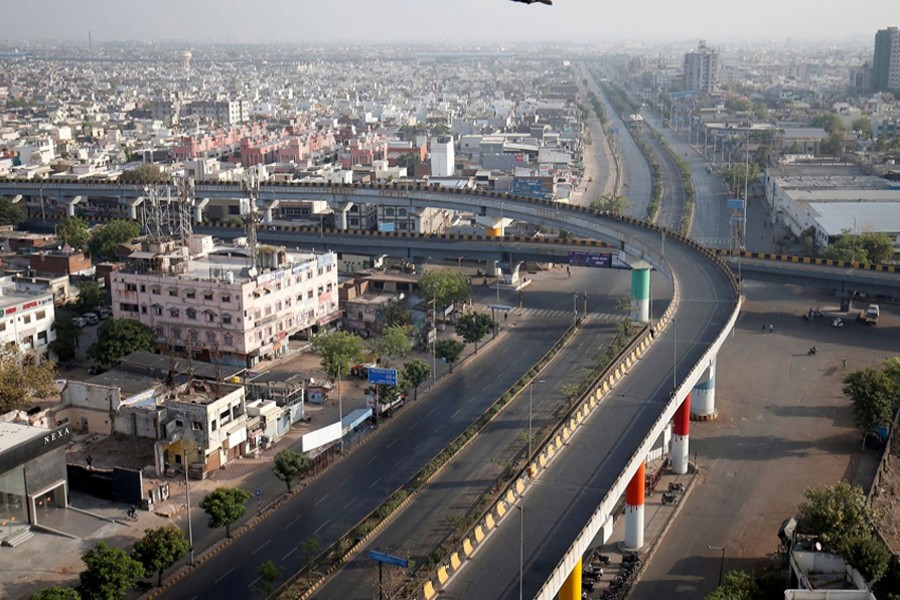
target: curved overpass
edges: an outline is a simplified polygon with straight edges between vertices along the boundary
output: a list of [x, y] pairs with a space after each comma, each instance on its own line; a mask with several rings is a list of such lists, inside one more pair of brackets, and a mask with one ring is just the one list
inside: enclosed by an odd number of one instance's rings
[[[614, 504], [683, 399], [709, 365], [736, 320], [740, 304], [735, 280], [726, 264], [713, 253], [691, 241], [641, 221], [598, 214], [586, 208], [496, 193], [470, 190], [449, 191], [426, 185], [371, 185], [333, 186], [318, 184], [262, 185], [261, 197], [326, 199], [333, 203], [357, 202], [466, 210], [561, 228], [578, 236], [607, 242], [635, 260], [644, 261], [672, 278], [677, 295], [656, 335], [656, 341], [585, 423], [566, 451], [559, 454], [521, 502], [530, 518], [526, 546], [528, 597], [552, 598], [606, 518]], [[477, 597], [492, 598], [512, 597], [517, 589], [518, 557], [502, 560], [504, 553], [491, 552], [493, 560], [473, 563], [460, 571], [451, 584], [464, 595], [466, 582], [477, 587]], [[55, 182], [57, 194], [139, 197], [143, 187]], [[243, 197], [238, 184], [200, 184], [196, 190], [197, 197]], [[506, 519], [487, 542], [494, 549], [516, 547], [511, 540], [519, 534]], [[42, 184], [18, 184], [18, 193], [37, 193]], [[5, 193], [9, 182], [2, 182], [0, 193]]]

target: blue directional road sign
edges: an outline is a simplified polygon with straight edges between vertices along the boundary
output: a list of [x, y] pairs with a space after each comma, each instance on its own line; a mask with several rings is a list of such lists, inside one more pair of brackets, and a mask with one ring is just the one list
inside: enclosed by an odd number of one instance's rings
[[368, 368], [368, 383], [372, 384], [393, 386], [397, 385], [397, 369], [375, 368]]
[[568, 257], [568, 264], [572, 266], [591, 267], [597, 267], [606, 268], [611, 267], [612, 257], [611, 253], [600, 253], [577, 251], [570, 251]]
[[408, 568], [409, 564], [408, 560], [399, 557], [372, 550], [370, 550], [368, 554], [369, 558], [376, 561], [404, 568]]
[[730, 210], [743, 210], [743, 200], [736, 198], [727, 199], [726, 207]]

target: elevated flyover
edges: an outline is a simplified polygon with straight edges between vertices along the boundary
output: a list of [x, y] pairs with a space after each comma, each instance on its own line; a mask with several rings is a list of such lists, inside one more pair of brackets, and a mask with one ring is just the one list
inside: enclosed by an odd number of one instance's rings
[[[714, 380], [715, 356], [736, 321], [740, 307], [736, 281], [721, 257], [685, 238], [638, 220], [595, 213], [588, 208], [476, 190], [448, 190], [422, 184], [334, 186], [318, 184], [262, 185], [260, 197], [322, 199], [339, 206], [354, 202], [468, 210], [483, 215], [506, 217], [563, 229], [577, 236], [601, 241], [619, 250], [632, 264], [641, 265], [634, 273], [647, 273], [645, 264], [672, 278], [675, 296], [663, 319], [655, 325], [655, 338], [638, 361], [631, 363], [613, 390], [603, 397], [569, 441], [519, 500], [526, 514], [530, 516], [525, 547], [526, 573], [525, 587], [528, 597], [552, 598], [579, 568], [582, 553], [609, 518], [613, 506], [640, 473], [653, 445], [669, 427], [677, 411], [684, 412], [688, 395], [697, 386], [705, 390], [704, 412], [712, 410], [710, 386]], [[504, 518], [473, 560], [463, 564], [450, 582], [447, 592], [477, 590], [472, 597], [496, 598], [513, 597], [517, 591], [518, 557], [507, 550], [518, 546], [518, 528]], [[116, 189], [125, 197], [139, 197], [144, 188], [73, 182], [53, 182], [58, 194], [111, 196]], [[239, 184], [197, 184], [197, 198], [243, 197]], [[642, 544], [642, 521], [633, 518], [626, 534]], [[643, 277], [632, 283], [636, 301], [647, 292]], [[18, 183], [15, 193], [33, 195], [41, 184], [33, 183], [30, 191]], [[0, 194], [8, 194], [9, 181], [0, 182]], [[646, 320], [646, 310], [638, 310], [637, 319]]]

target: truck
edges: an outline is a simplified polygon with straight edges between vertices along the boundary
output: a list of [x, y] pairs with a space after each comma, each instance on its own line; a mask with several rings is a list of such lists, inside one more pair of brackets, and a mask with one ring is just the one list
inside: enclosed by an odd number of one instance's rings
[[867, 324], [873, 325], [877, 324], [880, 317], [880, 308], [878, 304], [870, 304], [866, 310], [860, 314], [860, 319]]

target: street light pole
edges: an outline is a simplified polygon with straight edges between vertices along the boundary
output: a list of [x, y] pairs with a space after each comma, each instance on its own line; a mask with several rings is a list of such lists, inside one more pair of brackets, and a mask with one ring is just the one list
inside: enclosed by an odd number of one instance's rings
[[709, 545], [707, 549], [721, 551], [720, 568], [719, 577], [719, 581], [718, 586], [721, 587], [723, 583], [724, 569], [724, 564], [726, 548], [725, 546], [717, 546]]
[[[341, 433], [340, 434], [340, 453], [343, 454], [344, 448], [344, 439], [342, 407], [342, 395], [341, 376], [339, 368], [338, 370], [338, 388], [339, 410], [339, 424]], [[374, 409], [377, 414], [378, 405], [377, 407], [377, 401]]]
[[519, 575], [519, 600], [523, 600], [523, 588], [524, 560], [524, 508], [520, 505], [515, 505], [520, 514], [520, 540]]
[[533, 396], [534, 382], [532, 379], [530, 387], [529, 409], [528, 428], [528, 442], [527, 461], [530, 465], [532, 454], [532, 429], [533, 407]]
[[673, 316], [672, 320], [673, 328], [673, 393], [677, 388], [677, 323], [675, 318]]
[[186, 500], [186, 508], [188, 524], [189, 554], [189, 564], [193, 565], [195, 561], [192, 527], [191, 509], [191, 505], [189, 487], [188, 464], [187, 459], [187, 447], [182, 447], [184, 474], [185, 472]]
[[576, 291], [573, 295], [573, 327], [577, 327], [578, 316], [577, 309], [577, 305], [578, 295]]
[[432, 342], [431, 346], [432, 362], [432, 386], [434, 386], [436, 382], [436, 347], [437, 331], [435, 326], [436, 316], [436, 291], [435, 291], [432, 303]]

